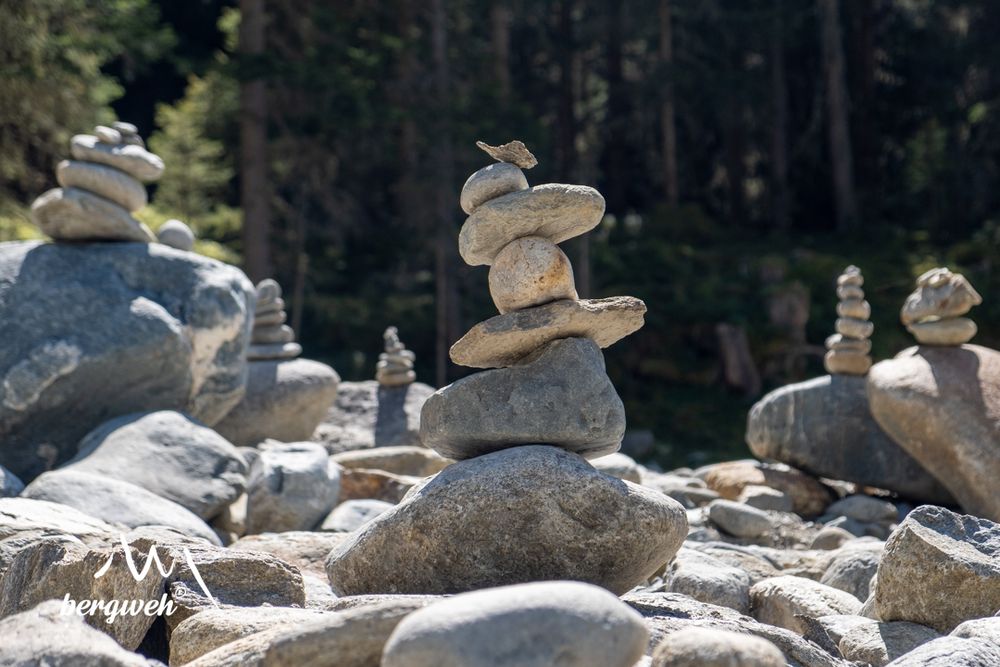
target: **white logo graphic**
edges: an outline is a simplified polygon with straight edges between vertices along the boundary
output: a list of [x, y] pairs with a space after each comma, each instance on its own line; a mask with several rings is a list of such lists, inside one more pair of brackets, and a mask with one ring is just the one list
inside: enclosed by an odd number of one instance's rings
[[[109, 625], [120, 616], [144, 614], [148, 616], [159, 615], [171, 615], [176, 609], [174, 602], [168, 599], [164, 592], [159, 600], [71, 600], [69, 593], [63, 598], [62, 614], [93, 615], [100, 612], [106, 617]], [[169, 568], [165, 567], [159, 556], [155, 544], [151, 545], [141, 571], [133, 557], [131, 549], [126, 541], [125, 536], [121, 535], [120, 540], [128, 569], [136, 582], [143, 582], [154, 564], [161, 577], [169, 577], [173, 572], [177, 562], [172, 561]], [[187, 547], [183, 547], [182, 551], [187, 566], [202, 592], [215, 607], [220, 607], [210, 592]], [[115, 552], [111, 552], [108, 559], [94, 575], [94, 579], [100, 579], [109, 572], [114, 560]]]

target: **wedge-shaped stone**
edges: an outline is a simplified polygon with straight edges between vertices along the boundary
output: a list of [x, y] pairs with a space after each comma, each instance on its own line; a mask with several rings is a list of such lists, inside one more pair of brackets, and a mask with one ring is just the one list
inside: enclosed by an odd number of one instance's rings
[[605, 200], [597, 190], [586, 186], [551, 183], [540, 185], [492, 199], [481, 204], [465, 222], [459, 235], [459, 248], [461, 256], [470, 265], [489, 265], [504, 246], [520, 237], [529, 236], [540, 236], [558, 243], [590, 231], [601, 221], [605, 208]]
[[574, 337], [591, 338], [602, 348], [607, 347], [642, 327], [646, 308], [642, 300], [632, 297], [620, 296], [593, 300], [563, 300], [540, 306], [499, 315], [476, 325], [451, 347], [450, 354], [452, 361], [460, 365], [477, 368], [499, 368], [512, 366], [551, 340]]
[[424, 445], [447, 457], [464, 459], [524, 444], [551, 444], [593, 459], [617, 451], [625, 430], [624, 407], [605, 371], [604, 355], [591, 339], [571, 338], [549, 342], [523, 365], [476, 373], [437, 391], [424, 404], [421, 416], [420, 436]]
[[148, 202], [146, 189], [138, 180], [122, 171], [104, 165], [68, 160], [62, 160], [57, 167], [57, 180], [62, 187], [77, 187], [101, 196], [118, 204], [130, 211], [135, 211], [144, 207]]
[[164, 163], [160, 157], [148, 151], [141, 146], [128, 144], [112, 145], [101, 143], [95, 135], [76, 135], [71, 140], [71, 154], [75, 159], [90, 162], [94, 162], [107, 165], [125, 172], [144, 182], [150, 182], [159, 179], [164, 169]]
[[31, 216], [36, 225], [46, 234], [56, 240], [75, 241], [96, 241], [100, 240], [150, 242], [155, 240], [148, 228], [132, 217], [125, 208], [108, 199], [74, 187], [52, 189], [37, 198], [31, 205]]
[[327, 573], [337, 595], [380, 593], [436, 594], [462, 592], [486, 587], [558, 579], [573, 579], [600, 585], [619, 595], [646, 580], [675, 555], [687, 533], [687, 521], [682, 505], [658, 492], [601, 474], [577, 455], [552, 447], [526, 445], [455, 463], [414, 489], [401, 503], [351, 534], [328, 556]]

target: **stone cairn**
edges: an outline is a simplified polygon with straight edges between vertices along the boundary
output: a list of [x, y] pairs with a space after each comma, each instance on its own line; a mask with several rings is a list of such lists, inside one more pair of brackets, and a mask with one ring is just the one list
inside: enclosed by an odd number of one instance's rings
[[[624, 409], [606, 374], [600, 350], [641, 328], [646, 305], [634, 297], [579, 300], [569, 259], [556, 244], [590, 231], [601, 222], [606, 202], [595, 189], [579, 185], [545, 184], [529, 188], [524, 172], [538, 163], [522, 142], [515, 141], [499, 147], [476, 144], [498, 162], [478, 170], [465, 182], [459, 203], [469, 215], [459, 234], [460, 254], [469, 265], [490, 265], [489, 288], [500, 315], [478, 324], [453, 345], [449, 354], [455, 363], [469, 367], [500, 369], [472, 375], [439, 391], [426, 402], [421, 419], [421, 437], [424, 444], [451, 458], [462, 459], [524, 444], [550, 444], [592, 458], [618, 451], [624, 430]], [[502, 410], [490, 407], [497, 399], [508, 402]]]
[[143, 182], [153, 182], [161, 177], [164, 167], [163, 160], [146, 150], [135, 126], [129, 123], [117, 122], [110, 127], [96, 126], [94, 135], [75, 135], [70, 142], [72, 160], [64, 160], [58, 164], [56, 172], [60, 187], [47, 191], [36, 199], [31, 206], [32, 219], [41, 230], [56, 241], [117, 241], [150, 242], [155, 240], [149, 229], [130, 214], [145, 206], [148, 200]]
[[869, 320], [871, 312], [870, 304], [866, 301], [863, 289], [864, 279], [860, 269], [853, 265], [847, 267], [837, 279], [837, 294], [839, 301], [836, 309], [838, 317], [835, 324], [836, 333], [827, 338], [826, 347], [828, 351], [824, 357], [825, 367], [829, 374], [866, 375], [872, 364], [870, 338], [875, 327]]
[[390, 325], [383, 334], [384, 342], [384, 352], [380, 354], [376, 367], [376, 379], [380, 385], [387, 387], [396, 387], [403, 386], [413, 383], [416, 379], [414, 368], [415, 354], [411, 351], [406, 349], [404, 344], [400, 341], [397, 328]]
[[907, 298], [901, 310], [900, 320], [921, 345], [956, 346], [969, 342], [977, 333], [977, 326], [974, 321], [963, 316], [974, 306], [982, 303], [982, 298], [965, 277], [946, 268], [936, 268], [922, 274], [916, 281], [916, 289]]
[[285, 324], [286, 316], [280, 285], [274, 279], [265, 279], [256, 285], [257, 302], [250, 344], [247, 355], [248, 360], [288, 359], [298, 357], [303, 349], [296, 341], [293, 329]]

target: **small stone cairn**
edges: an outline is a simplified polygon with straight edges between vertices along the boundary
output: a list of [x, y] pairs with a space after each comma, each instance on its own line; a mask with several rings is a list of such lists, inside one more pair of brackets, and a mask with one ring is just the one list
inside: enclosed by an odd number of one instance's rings
[[286, 317], [285, 306], [280, 285], [274, 279], [266, 279], [257, 284], [257, 302], [250, 344], [247, 355], [248, 360], [288, 359], [298, 357], [303, 349], [295, 340], [294, 330], [285, 323]]
[[[642, 327], [646, 304], [633, 297], [579, 300], [569, 259], [556, 244], [592, 230], [603, 219], [605, 200], [595, 189], [579, 185], [545, 184], [529, 188], [524, 172], [538, 163], [522, 142], [515, 141], [499, 147], [476, 144], [498, 162], [478, 170], [465, 182], [459, 203], [469, 215], [459, 234], [460, 254], [469, 265], [490, 265], [489, 288], [500, 315], [476, 325], [450, 348], [453, 362], [469, 367], [499, 369], [469, 376], [439, 391], [424, 404], [420, 430], [424, 444], [451, 458], [462, 459], [525, 444], [551, 444], [591, 458], [618, 451], [624, 429], [624, 409], [605, 372], [601, 350]], [[503, 410], [492, 410], [492, 400], [507, 401]], [[552, 415], [552, 406], [566, 415]]]
[[827, 352], [824, 358], [825, 369], [831, 374], [865, 375], [872, 365], [870, 337], [875, 327], [869, 320], [871, 313], [870, 304], [866, 301], [863, 289], [864, 279], [860, 269], [853, 265], [847, 267], [837, 279], [837, 294], [839, 301], [837, 308], [836, 333], [827, 338], [826, 343]]
[[157, 181], [165, 169], [162, 159], [146, 150], [135, 126], [129, 123], [117, 122], [110, 127], [97, 126], [93, 135], [75, 135], [70, 142], [72, 160], [61, 161], [56, 169], [57, 179], [62, 187], [49, 190], [37, 198], [31, 206], [32, 219], [41, 230], [56, 241], [116, 241], [149, 242], [156, 240], [149, 229], [130, 214], [144, 207], [149, 199], [143, 183]]
[[916, 289], [907, 298], [901, 310], [900, 320], [921, 345], [944, 346], [958, 346], [970, 341], [977, 334], [977, 326], [974, 321], [963, 316], [974, 306], [982, 303], [982, 298], [963, 275], [954, 273], [947, 268], [939, 267], [926, 272], [917, 278]]
[[384, 352], [380, 354], [376, 367], [376, 379], [383, 387], [399, 387], [413, 383], [416, 379], [414, 368], [415, 354], [411, 351], [406, 349], [404, 344], [400, 341], [397, 328], [390, 325], [383, 334], [384, 342]]

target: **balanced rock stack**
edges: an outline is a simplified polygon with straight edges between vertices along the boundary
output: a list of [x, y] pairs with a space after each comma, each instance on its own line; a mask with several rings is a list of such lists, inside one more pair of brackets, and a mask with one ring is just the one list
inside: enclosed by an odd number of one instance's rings
[[964, 277], [945, 268], [935, 268], [921, 275], [917, 280], [917, 287], [906, 300], [901, 310], [901, 321], [921, 345], [956, 346], [969, 342], [978, 331], [974, 321], [963, 316], [974, 306], [982, 303], [982, 298]]
[[147, 194], [142, 182], [151, 182], [160, 178], [165, 166], [160, 158], [146, 150], [135, 126], [129, 123], [115, 122], [112, 127], [96, 126], [94, 135], [76, 135], [71, 140], [72, 160], [63, 160], [57, 167], [57, 180], [62, 187], [50, 190], [38, 197], [31, 206], [32, 219], [42, 231], [57, 241], [121, 241], [149, 242], [155, 239], [147, 227], [132, 217], [131, 213], [147, 205]]
[[247, 351], [248, 373], [244, 398], [215, 428], [221, 434], [236, 445], [254, 446], [268, 439], [290, 442], [304, 441], [310, 438], [335, 399], [340, 378], [333, 368], [316, 361], [298, 358], [303, 349], [294, 339], [294, 331], [284, 323], [286, 318], [280, 285], [271, 278], [257, 284], [257, 304], [250, 344]]
[[395, 387], [407, 385], [413, 383], [416, 379], [414, 368], [415, 354], [411, 351], [406, 349], [404, 344], [400, 341], [396, 326], [389, 326], [384, 333], [384, 352], [380, 354], [376, 367], [376, 379], [380, 385], [387, 387]]
[[286, 316], [280, 285], [274, 279], [266, 279], [257, 284], [257, 302], [250, 345], [247, 355], [248, 360], [277, 359], [295, 358], [301, 354], [303, 348], [294, 340], [295, 334], [291, 327], [285, 324]]
[[327, 573], [338, 595], [377, 593], [453, 593], [490, 586], [556, 579], [575, 579], [597, 584], [619, 594], [644, 581], [674, 555], [688, 532], [682, 505], [661, 493], [603, 474], [583, 460], [618, 451], [625, 428], [624, 407], [606, 374], [601, 350], [641, 327], [646, 305], [631, 296], [578, 301], [568, 259], [555, 244], [591, 230], [602, 220], [604, 199], [595, 189], [578, 185], [548, 184], [529, 188], [522, 170], [537, 162], [520, 141], [497, 148], [478, 144], [499, 162], [474, 173], [465, 184], [460, 203], [470, 214], [460, 233], [460, 253], [470, 265], [490, 265], [490, 289], [501, 315], [475, 326], [451, 348], [451, 359], [460, 364], [489, 370], [471, 375], [435, 392], [422, 407], [420, 429], [422, 444], [458, 461], [412, 490], [399, 504], [348, 536], [327, 558]]
[[846, 268], [837, 280], [837, 294], [839, 301], [837, 308], [836, 334], [826, 339], [827, 352], [824, 358], [824, 364], [827, 371], [832, 374], [865, 375], [872, 366], [870, 337], [875, 327], [869, 320], [872, 311], [862, 288], [864, 281], [860, 268], [852, 265]]

